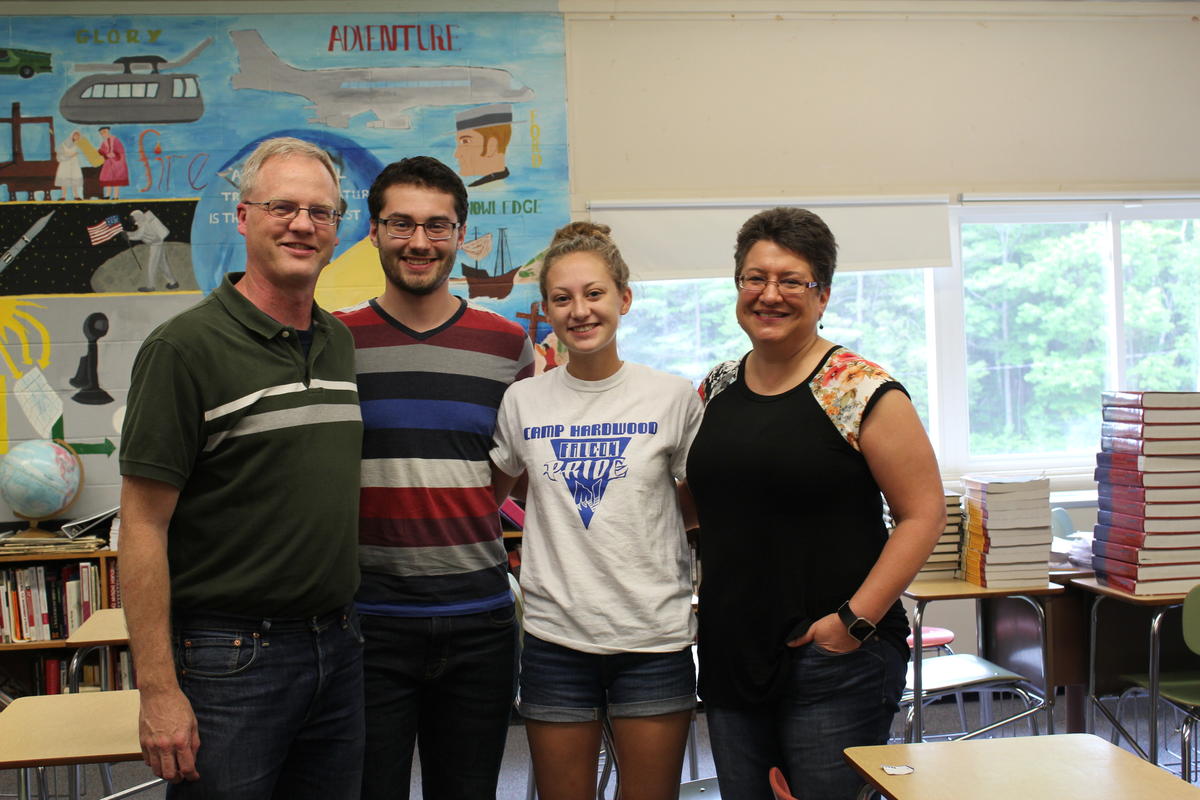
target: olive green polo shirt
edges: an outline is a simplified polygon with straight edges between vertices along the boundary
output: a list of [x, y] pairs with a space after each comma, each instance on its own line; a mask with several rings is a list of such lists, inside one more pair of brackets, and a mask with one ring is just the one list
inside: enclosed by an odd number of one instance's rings
[[359, 475], [362, 429], [355, 379], [353, 341], [344, 325], [313, 304], [313, 344], [305, 357], [295, 330], [268, 317], [235, 289], [236, 273], [195, 306], [161, 325], [145, 340], [135, 360], [120, 448], [120, 473], [163, 481], [181, 490], [169, 527], [168, 550], [173, 612], [205, 611], [264, 617], [304, 617], [323, 613], [350, 602], [358, 586], [357, 545]]

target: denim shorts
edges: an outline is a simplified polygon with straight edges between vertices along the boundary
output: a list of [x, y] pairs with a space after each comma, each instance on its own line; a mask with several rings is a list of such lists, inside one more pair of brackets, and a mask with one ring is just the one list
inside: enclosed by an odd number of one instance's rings
[[695, 666], [691, 648], [665, 653], [639, 653], [595, 654], [581, 652], [545, 641], [526, 632], [521, 659], [519, 710], [523, 718], [551, 722], [577, 722], [599, 720], [605, 717], [646, 717], [691, 710], [696, 706]]

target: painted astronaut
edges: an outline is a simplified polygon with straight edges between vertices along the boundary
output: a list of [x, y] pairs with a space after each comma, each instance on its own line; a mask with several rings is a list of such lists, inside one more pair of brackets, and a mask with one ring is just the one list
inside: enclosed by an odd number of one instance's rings
[[179, 284], [170, 269], [165, 250], [165, 241], [170, 231], [151, 210], [133, 210], [130, 215], [135, 227], [133, 231], [125, 231], [130, 241], [140, 241], [146, 244], [150, 252], [147, 271], [148, 285], [139, 287], [139, 291], [153, 291], [159, 282], [159, 278], [165, 278], [165, 287], [169, 290], [179, 289]]

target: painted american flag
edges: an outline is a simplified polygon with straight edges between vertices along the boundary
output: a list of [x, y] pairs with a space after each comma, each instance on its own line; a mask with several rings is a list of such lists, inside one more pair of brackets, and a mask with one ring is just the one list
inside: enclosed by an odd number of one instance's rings
[[118, 216], [116, 215], [111, 215], [99, 223], [87, 227], [89, 237], [91, 245], [94, 246], [104, 243], [122, 233], [123, 229]]

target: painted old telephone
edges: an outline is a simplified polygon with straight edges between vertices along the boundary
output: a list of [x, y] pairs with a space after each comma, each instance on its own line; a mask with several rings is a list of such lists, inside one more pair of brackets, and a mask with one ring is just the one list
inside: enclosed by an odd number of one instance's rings
[[82, 356], [75, 376], [70, 379], [70, 384], [80, 390], [71, 398], [80, 404], [96, 405], [106, 404], [113, 401], [112, 396], [100, 387], [98, 376], [98, 340], [107, 334], [109, 329], [109, 320], [104, 313], [96, 312], [89, 315], [83, 323], [83, 333], [88, 343], [86, 355]]

